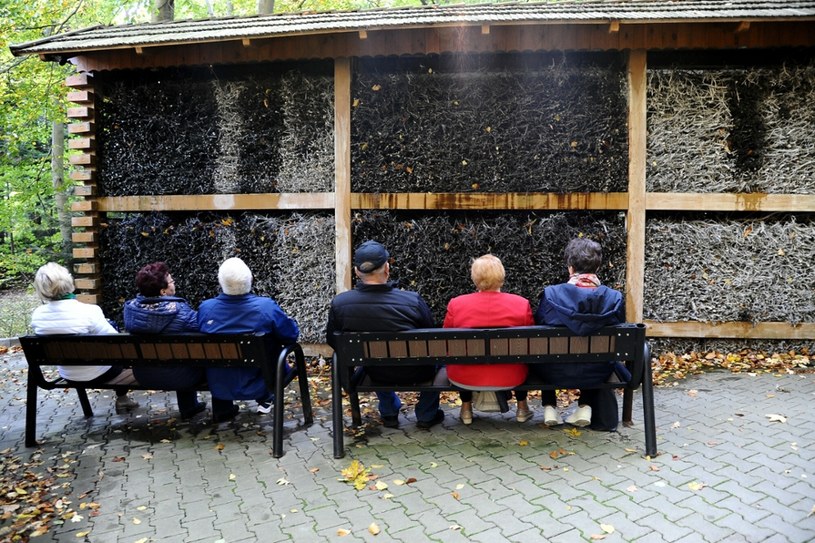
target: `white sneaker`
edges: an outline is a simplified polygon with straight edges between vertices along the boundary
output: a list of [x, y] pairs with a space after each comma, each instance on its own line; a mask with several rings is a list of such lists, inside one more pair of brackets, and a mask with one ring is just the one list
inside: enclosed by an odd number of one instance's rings
[[562, 425], [563, 421], [560, 415], [556, 409], [553, 406], [547, 405], [544, 408], [544, 424], [547, 426], [553, 426]]
[[590, 406], [585, 405], [577, 408], [572, 414], [567, 417], [565, 422], [568, 424], [579, 427], [584, 427], [590, 425], [591, 421], [592, 410]]

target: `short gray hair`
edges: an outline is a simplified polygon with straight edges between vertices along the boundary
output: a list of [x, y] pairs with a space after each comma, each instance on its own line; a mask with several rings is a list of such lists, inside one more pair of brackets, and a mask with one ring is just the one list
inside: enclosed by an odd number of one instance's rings
[[72, 276], [66, 268], [54, 262], [49, 262], [39, 268], [35, 275], [34, 284], [35, 291], [40, 299], [44, 302], [59, 300], [63, 298], [68, 294], [73, 293], [75, 289], [74, 281]]
[[231, 295], [242, 295], [251, 292], [253, 276], [251, 271], [244, 261], [236, 257], [232, 257], [223, 262], [219, 269], [218, 278], [220, 286], [224, 294]]

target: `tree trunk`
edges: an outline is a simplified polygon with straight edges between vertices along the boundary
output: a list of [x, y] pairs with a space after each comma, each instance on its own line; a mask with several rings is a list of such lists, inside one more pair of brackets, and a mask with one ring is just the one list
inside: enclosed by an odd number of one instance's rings
[[52, 125], [51, 168], [52, 183], [55, 195], [55, 204], [62, 241], [62, 252], [66, 260], [70, 259], [72, 244], [71, 236], [72, 232], [70, 215], [68, 209], [68, 188], [64, 181], [64, 133], [65, 129], [63, 123], [55, 121]]
[[154, 0], [154, 7], [151, 19], [152, 22], [172, 21], [174, 18], [174, 0]]
[[263, 15], [268, 15], [273, 13], [274, 9], [274, 0], [257, 0], [257, 10], [258, 14]]

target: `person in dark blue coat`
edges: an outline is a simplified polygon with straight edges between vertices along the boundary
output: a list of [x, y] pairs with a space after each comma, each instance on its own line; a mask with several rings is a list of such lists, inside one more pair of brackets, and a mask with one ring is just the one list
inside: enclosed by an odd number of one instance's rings
[[[200, 331], [209, 334], [241, 334], [270, 335], [276, 339], [277, 351], [269, 354], [276, 360], [284, 345], [295, 343], [299, 336], [299, 328], [296, 322], [287, 315], [273, 299], [251, 293], [253, 278], [251, 270], [241, 259], [232, 257], [226, 260], [219, 268], [218, 279], [222, 292], [215, 298], [206, 300], [199, 306], [198, 321]], [[238, 407], [232, 404], [232, 400], [256, 399], [258, 413], [270, 413], [274, 399], [272, 392], [268, 390], [262, 371], [256, 368], [207, 368], [207, 378], [213, 399], [214, 415], [217, 421], [228, 420], [238, 414]]]
[[[135, 298], [125, 303], [124, 310], [125, 331], [134, 334], [181, 334], [198, 332], [197, 312], [182, 298], [176, 296], [175, 282], [167, 265], [163, 262], [154, 262], [143, 267], [136, 275], [136, 283], [139, 293]], [[187, 419], [205, 410], [205, 403], [198, 401], [196, 386], [202, 383], [205, 378], [203, 370], [199, 368], [185, 368], [137, 367], [132, 370], [139, 384], [160, 389], [175, 389], [181, 418]]]
[[[599, 243], [585, 238], [576, 238], [567, 244], [564, 254], [569, 276], [568, 282], [544, 288], [535, 318], [537, 324], [564, 326], [575, 334], [586, 335], [600, 328], [625, 322], [625, 308], [622, 294], [601, 284], [597, 274], [602, 262], [602, 251]], [[532, 365], [531, 371], [546, 381], [567, 388], [580, 388], [581, 393], [577, 409], [566, 419], [567, 423], [577, 426], [589, 426], [593, 429], [611, 431], [616, 430], [619, 420], [619, 412], [615, 392], [611, 389], [594, 389], [590, 387], [606, 382], [616, 367], [611, 363], [573, 363]], [[555, 391], [543, 391], [544, 421], [546, 425], [552, 426], [564, 423], [557, 411]]]

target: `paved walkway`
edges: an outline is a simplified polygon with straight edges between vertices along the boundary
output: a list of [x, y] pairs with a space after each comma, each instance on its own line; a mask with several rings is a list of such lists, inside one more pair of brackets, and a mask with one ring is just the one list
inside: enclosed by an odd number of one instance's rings
[[[165, 393], [134, 393], [145, 408], [128, 417], [115, 415], [110, 392], [91, 395], [97, 416], [84, 420], [74, 393], [40, 392], [38, 436], [43, 447], [27, 451], [23, 445], [25, 369], [21, 355], [0, 357], [0, 453], [7, 465], [15, 457], [30, 464], [26, 469], [55, 478], [64, 522], [32, 542], [240, 542], [277, 541], [520, 542], [782, 542], [802, 543], [815, 540], [815, 375], [737, 375], [714, 373], [691, 378], [674, 387], [656, 389], [659, 457], [643, 458], [644, 437], [640, 424], [609, 434], [586, 431], [575, 433], [542, 427], [540, 409], [531, 423], [519, 425], [507, 415], [483, 415], [467, 428], [454, 417], [458, 410], [448, 406], [444, 424], [429, 431], [416, 430], [412, 410], [402, 417], [400, 429], [386, 429], [374, 422], [356, 437], [348, 435], [346, 459], [333, 459], [329, 403], [318, 402], [315, 425], [303, 429], [295, 409], [287, 412], [284, 458], [272, 458], [270, 415], [256, 415], [248, 405], [235, 422], [212, 426], [205, 417], [182, 423], [174, 420], [174, 397]], [[339, 479], [352, 460], [358, 460], [377, 477], [360, 491]], [[314, 392], [327, 397], [328, 382], [313, 379]], [[635, 398], [635, 419], [641, 421], [638, 392]]]

